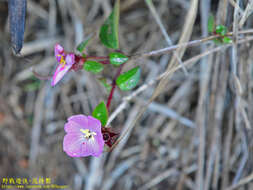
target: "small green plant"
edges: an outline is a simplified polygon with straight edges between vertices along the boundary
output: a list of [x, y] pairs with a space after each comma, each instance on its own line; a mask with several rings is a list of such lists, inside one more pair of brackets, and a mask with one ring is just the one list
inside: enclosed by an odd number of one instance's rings
[[219, 45], [220, 44], [225, 44], [232, 43], [232, 39], [229, 36], [228, 31], [226, 26], [222, 25], [215, 25], [214, 15], [210, 15], [208, 21], [208, 31], [209, 33], [214, 35], [218, 35], [218, 37], [213, 40], [215, 43]]
[[[102, 85], [106, 88], [109, 93], [106, 105], [102, 100], [94, 109], [91, 116], [79, 115], [75, 115], [68, 118], [68, 122], [65, 126], [66, 135], [64, 138], [63, 149], [69, 156], [76, 157], [80, 157], [92, 155], [93, 156], [99, 156], [103, 151], [104, 144], [111, 147], [117, 138], [118, 134], [113, 132], [110, 128], [106, 128], [111, 102], [116, 88], [125, 91], [133, 89], [139, 82], [141, 71], [140, 67], [136, 67], [122, 73], [124, 65], [127, 64], [129, 57], [122, 52], [119, 47], [119, 33], [118, 35], [119, 27], [119, 13], [120, 1], [116, 0], [115, 5], [111, 13], [102, 26], [101, 26], [99, 34], [99, 39], [104, 46], [114, 50], [106, 56], [93, 56], [85, 54], [85, 49], [89, 42], [91, 41], [92, 37], [88, 38], [79, 44], [76, 49], [79, 53], [69, 52], [65, 51], [61, 45], [57, 44], [55, 46], [55, 54], [58, 64], [52, 79], [51, 85], [54, 86], [71, 70], [77, 71], [78, 70], [84, 70], [93, 74], [98, 75], [96, 74], [102, 75], [105, 67], [110, 66], [110, 68], [115, 75], [110, 84], [106, 83], [108, 79], [99, 77], [98, 79]], [[85, 146], [87, 148], [79, 148]]]

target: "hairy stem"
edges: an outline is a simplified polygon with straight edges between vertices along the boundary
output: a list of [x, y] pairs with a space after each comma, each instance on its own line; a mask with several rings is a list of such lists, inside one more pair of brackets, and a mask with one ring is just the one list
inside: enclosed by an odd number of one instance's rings
[[107, 101], [107, 105], [106, 105], [107, 107], [108, 112], [111, 104], [111, 102], [112, 98], [114, 93], [114, 91], [116, 87], [116, 80], [120, 74], [123, 68], [124, 64], [124, 63], [120, 65], [115, 76], [114, 77], [112, 83], [112, 87], [109, 95]]

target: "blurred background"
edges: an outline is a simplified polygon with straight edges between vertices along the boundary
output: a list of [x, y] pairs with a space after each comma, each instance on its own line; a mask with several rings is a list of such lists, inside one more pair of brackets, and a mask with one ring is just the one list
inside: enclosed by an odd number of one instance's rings
[[[85, 71], [69, 72], [61, 82], [54, 87], [50, 87], [50, 80], [39, 80], [32, 74], [32, 69], [44, 76], [51, 75], [57, 65], [54, 55], [54, 45], [59, 42], [68, 51], [74, 51], [78, 43], [92, 35], [96, 35], [85, 50], [89, 55], [106, 56], [110, 51], [99, 42], [98, 33], [100, 27], [111, 12], [114, 2], [109, 0], [28, 0], [24, 45], [20, 56], [14, 56], [11, 49], [8, 19], [8, 1], [0, 0], [0, 180], [7, 177], [19, 178], [49, 177], [53, 184], [64, 185], [73, 190], [116, 189], [128, 190], [133, 189], [201, 190], [218, 189], [253, 189], [252, 158], [253, 89], [252, 54], [253, 50], [251, 41], [231, 46], [218, 46], [213, 43], [200, 43], [194, 47], [177, 49], [176, 54], [166, 53], [156, 56], [136, 59], [127, 63], [125, 70], [137, 65], [142, 66], [141, 80], [136, 88], [148, 84], [147, 88], [137, 95], [116, 90], [110, 112], [111, 114], [123, 102], [124, 107], [110, 124], [113, 130], [120, 132], [130, 129], [129, 133], [112, 152], [105, 153], [100, 157], [71, 158], [66, 155], [62, 148], [64, 133], [64, 125], [68, 117], [75, 114], [90, 115], [97, 104], [102, 100], [106, 101], [109, 92], [96, 80], [102, 75], [111, 81], [113, 77], [112, 70], [109, 66], [99, 75], [95, 76]], [[249, 30], [252, 26], [253, 17], [250, 15], [253, 4], [246, 0], [154, 0], [153, 5], [143, 0], [121, 0], [120, 13], [120, 50], [129, 55], [147, 52], [208, 36], [207, 29], [208, 14], [213, 13], [217, 24], [225, 24], [234, 35], [232, 37], [234, 41], [250, 38], [250, 32], [246, 34], [238, 32]], [[147, 108], [141, 118], [135, 121], [137, 115], [155, 91], [159, 95]], [[171, 72], [161, 89], [156, 90], [161, 74], [167, 69]], [[173, 69], [179, 65], [178, 60], [186, 63], [187, 75], [180, 69]]]

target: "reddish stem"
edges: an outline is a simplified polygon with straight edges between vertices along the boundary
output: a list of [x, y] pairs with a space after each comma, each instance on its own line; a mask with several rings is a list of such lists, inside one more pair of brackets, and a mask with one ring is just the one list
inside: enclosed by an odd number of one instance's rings
[[109, 97], [108, 98], [106, 108], [107, 106], [107, 110], [109, 110], [109, 109], [113, 95], [114, 91], [116, 87], [116, 83], [114, 84], [112, 84], [112, 86]]
[[[94, 56], [86, 56], [85, 58], [81, 56], [77, 55], [75, 55], [76, 62], [80, 64], [76, 65], [78, 66], [73, 67], [74, 70], [79, 70], [82, 66], [86, 60], [90, 59], [97, 60], [102, 60], [98, 62], [101, 62], [99, 63], [105, 64], [109, 64], [110, 62], [109, 57], [107, 56], [100, 57]], [[124, 64], [121, 64], [118, 69], [116, 74], [113, 79], [112, 83], [112, 87], [109, 95], [107, 101], [107, 110], [109, 110], [111, 103], [112, 99], [116, 86], [116, 80], [117, 78], [120, 74], [123, 68]], [[78, 62], [82, 62], [80, 63]]]
[[114, 77], [112, 82], [112, 86], [109, 96], [107, 100], [107, 105], [106, 105], [108, 112], [111, 104], [111, 102], [112, 98], [114, 93], [114, 91], [116, 87], [116, 80], [120, 74], [123, 68], [124, 64], [125, 63], [121, 64], [117, 71], [116, 75]]
[[101, 60], [101, 59], [104, 60], [108, 60], [108, 56], [103, 56], [99, 57], [95, 56], [86, 56], [86, 59]]
[[81, 60], [84, 62], [87, 60], [96, 60], [100, 62], [102, 64], [110, 64], [109, 57], [107, 56], [103, 56], [99, 57], [95, 56], [89, 56], [83, 57], [79, 55], [75, 55], [76, 59], [76, 62], [80, 62], [78, 61]]
[[99, 63], [104, 64], [110, 64], [110, 61], [108, 60], [101, 60], [103, 61], [99, 61]]

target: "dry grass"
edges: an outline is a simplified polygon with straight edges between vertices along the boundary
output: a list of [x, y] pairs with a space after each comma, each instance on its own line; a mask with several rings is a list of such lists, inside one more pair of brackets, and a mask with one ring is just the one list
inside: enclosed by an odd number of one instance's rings
[[[64, 124], [70, 115], [82, 113], [88, 115], [100, 100], [106, 100], [107, 92], [97, 81], [97, 77], [85, 72], [69, 73], [60, 84], [52, 88], [49, 81], [40, 81], [34, 78], [30, 68], [43, 75], [51, 75], [56, 63], [53, 53], [53, 46], [57, 41], [71, 52], [81, 40], [95, 33], [112, 10], [112, 2], [105, 0], [88, 1], [84, 0], [28, 0], [28, 8], [26, 25], [25, 42], [21, 57], [13, 56], [10, 47], [7, 19], [7, 1], [0, 1], [0, 171], [0, 181], [4, 177], [51, 177], [53, 183], [61, 185], [69, 185], [69, 189], [83, 189], [87, 190], [98, 189], [142, 189], [208, 190], [213, 189], [230, 190], [235, 189], [248, 190], [253, 189], [253, 143], [252, 139], [253, 109], [253, 66], [252, 29], [252, 2], [244, 0], [225, 0], [221, 1], [197, 0], [154, 0], [152, 5], [147, 1], [121, 0], [120, 45], [122, 51], [129, 55], [143, 55], [143, 57], [134, 56], [125, 69], [139, 64], [142, 69], [141, 81], [135, 91], [123, 93], [117, 90], [112, 103], [110, 122], [111, 127], [121, 132], [120, 140], [111, 153], [105, 153], [99, 158], [88, 158], [74, 159], [67, 156], [62, 149], [62, 142], [64, 135]], [[225, 24], [230, 30], [234, 43], [217, 47], [210, 41], [200, 39], [207, 37], [207, 20], [210, 12], [214, 13], [217, 24]], [[87, 49], [88, 54], [105, 56], [109, 51], [95, 38]], [[152, 51], [170, 46], [176, 44], [172, 49], [153, 56]], [[107, 68], [103, 73], [105, 77], [112, 79], [111, 69]], [[190, 45], [194, 39], [194, 46]]]

